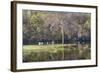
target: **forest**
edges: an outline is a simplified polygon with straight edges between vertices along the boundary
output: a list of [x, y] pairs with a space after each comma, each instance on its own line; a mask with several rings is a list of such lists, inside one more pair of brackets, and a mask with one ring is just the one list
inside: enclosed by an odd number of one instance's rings
[[[60, 60], [66, 60], [83, 59], [89, 59], [90, 57], [90, 53], [91, 35], [91, 14], [89, 13], [70, 12], [65, 12], [43, 11], [27, 10], [23, 10], [23, 29], [23, 61], [25, 62], [42, 61]], [[41, 60], [41, 55], [43, 55], [43, 56]], [[43, 52], [44, 54], [44, 55], [42, 54]], [[44, 56], [45, 59], [43, 59]], [[81, 51], [81, 56], [80, 54]], [[30, 56], [31, 58], [28, 57]]]

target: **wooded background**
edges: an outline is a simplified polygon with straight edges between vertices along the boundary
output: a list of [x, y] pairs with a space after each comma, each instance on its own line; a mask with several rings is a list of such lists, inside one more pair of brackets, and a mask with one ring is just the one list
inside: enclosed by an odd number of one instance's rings
[[83, 43], [90, 43], [91, 37], [91, 15], [90, 13], [86, 13], [72, 12], [59, 12], [41, 11], [27, 10], [23, 10], [23, 43], [24, 45], [31, 44], [37, 44], [39, 42], [45, 42], [43, 43], [49, 42], [49, 43], [53, 41], [55, 43], [74, 43], [78, 42]]

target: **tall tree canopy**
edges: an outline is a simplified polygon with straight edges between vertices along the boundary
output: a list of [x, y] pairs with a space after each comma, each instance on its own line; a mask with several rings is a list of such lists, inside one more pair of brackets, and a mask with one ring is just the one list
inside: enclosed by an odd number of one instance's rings
[[[78, 38], [83, 37], [90, 38], [90, 36], [91, 32], [90, 34], [91, 28], [90, 30], [91, 24], [91, 15], [90, 13], [86, 13], [70, 12], [57, 12], [41, 11], [37, 11], [27, 10], [23, 10], [23, 38], [26, 42], [26, 40], [29, 41], [29, 40], [33, 41], [36, 40], [34, 41], [49, 40], [47, 41], [52, 40], [62, 40], [62, 35], [66, 41], [66, 39], [74, 39], [74, 37], [80, 37]], [[62, 34], [63, 32], [63, 36]]]

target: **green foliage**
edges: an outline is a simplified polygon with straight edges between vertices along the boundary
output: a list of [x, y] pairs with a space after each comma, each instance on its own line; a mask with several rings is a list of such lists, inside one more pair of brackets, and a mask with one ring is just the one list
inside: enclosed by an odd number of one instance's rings
[[42, 18], [41, 19], [42, 14], [40, 13], [36, 13], [32, 14], [32, 15], [30, 19], [30, 23], [32, 26], [34, 31], [36, 31], [38, 33], [43, 32], [43, 29], [42, 31], [44, 22]]

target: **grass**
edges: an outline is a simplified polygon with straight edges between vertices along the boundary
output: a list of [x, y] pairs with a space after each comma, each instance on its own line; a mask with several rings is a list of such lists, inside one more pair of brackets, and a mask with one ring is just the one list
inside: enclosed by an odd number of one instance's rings
[[90, 57], [90, 49], [89, 45], [81, 45], [81, 48], [77, 47], [77, 45], [75, 44], [63, 44], [65, 45], [59, 44], [55, 44], [53, 45], [24, 45], [23, 48], [23, 62], [32, 62], [47, 61], [51, 61], [66, 60], [70, 60], [85, 59], [90, 59], [91, 55]]

